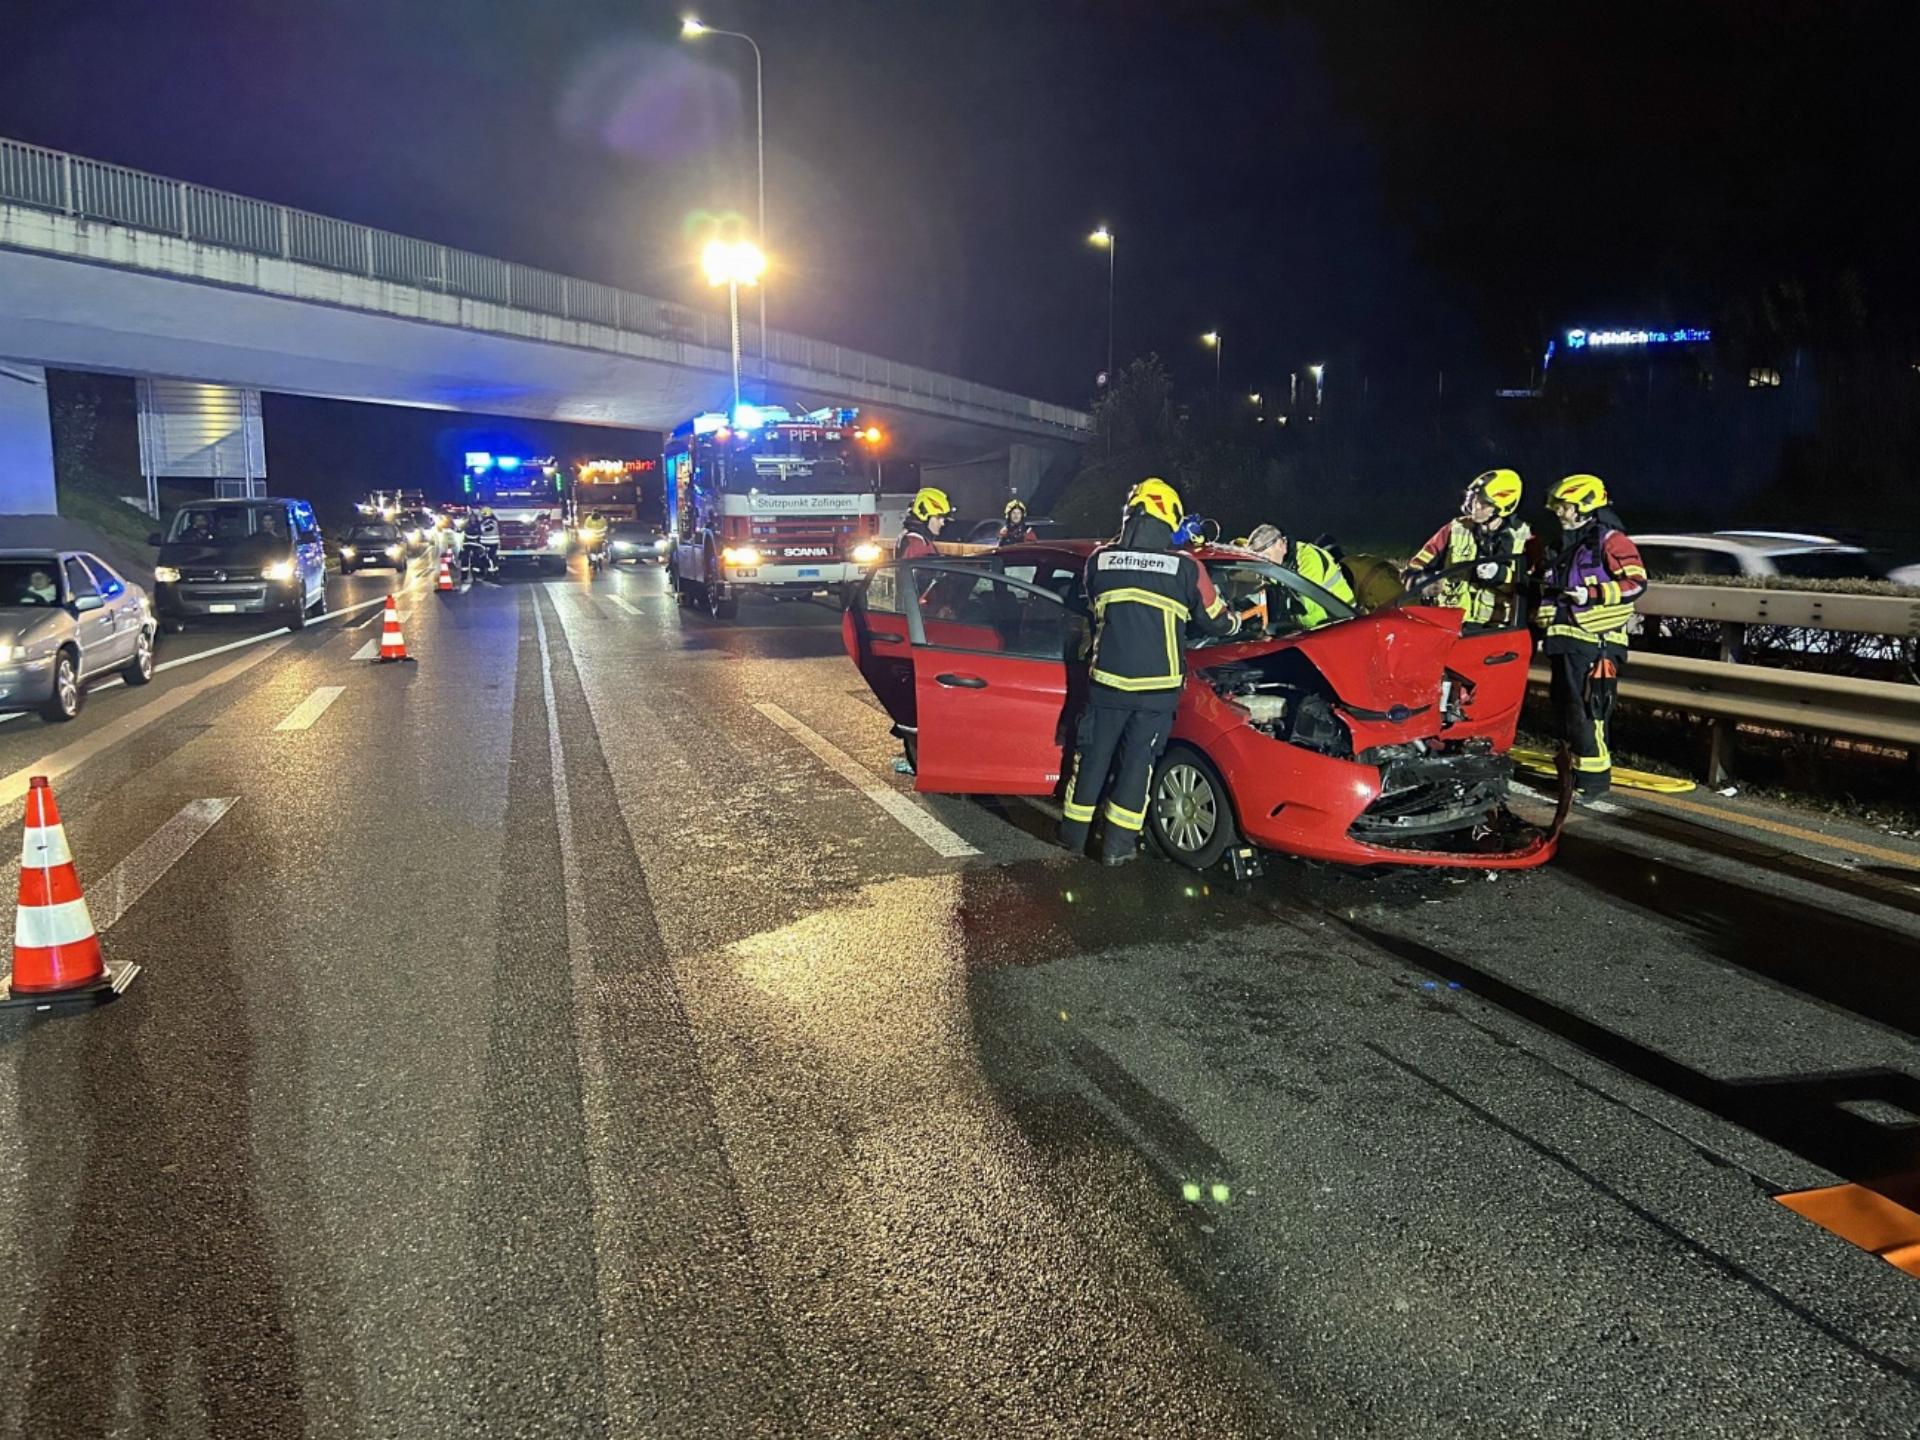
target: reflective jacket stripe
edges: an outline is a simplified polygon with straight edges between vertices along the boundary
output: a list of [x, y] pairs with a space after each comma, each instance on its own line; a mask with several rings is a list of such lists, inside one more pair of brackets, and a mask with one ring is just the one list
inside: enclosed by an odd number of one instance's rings
[[[1185, 604], [1154, 592], [1140, 589], [1124, 588], [1103, 592], [1095, 598], [1095, 613], [1100, 616], [1111, 603], [1140, 603], [1164, 610], [1184, 621], [1189, 618], [1191, 613]], [[1217, 610], [1209, 609], [1208, 614], [1218, 614]]]
[[1185, 680], [1182, 674], [1136, 678], [1117, 675], [1094, 667], [1090, 672], [1090, 678], [1097, 683], [1115, 689], [1133, 692], [1178, 689]]

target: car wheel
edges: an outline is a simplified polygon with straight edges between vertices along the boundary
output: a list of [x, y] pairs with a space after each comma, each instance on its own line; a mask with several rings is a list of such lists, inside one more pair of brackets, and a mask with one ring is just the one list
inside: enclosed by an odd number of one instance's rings
[[1197, 871], [1215, 864], [1237, 838], [1229, 793], [1215, 766], [1198, 751], [1186, 745], [1170, 746], [1156, 768], [1148, 806], [1148, 827], [1156, 844], [1173, 860]]
[[80, 711], [83, 701], [76, 658], [70, 649], [62, 649], [57, 655], [54, 670], [52, 694], [40, 712], [48, 721], [63, 722], [73, 720]]
[[349, 564], [343, 562], [341, 566], [341, 572], [342, 576], [351, 576], [354, 572], [355, 567]]
[[304, 628], [307, 622], [307, 610], [304, 594], [291, 608], [287, 616], [286, 627], [292, 630], [299, 630]]
[[144, 685], [154, 677], [154, 643], [153, 634], [143, 627], [137, 634], [135, 657], [121, 672], [127, 685]]
[[323, 582], [319, 597], [313, 608], [313, 612], [316, 617], [328, 615], [329, 611], [329, 603]]

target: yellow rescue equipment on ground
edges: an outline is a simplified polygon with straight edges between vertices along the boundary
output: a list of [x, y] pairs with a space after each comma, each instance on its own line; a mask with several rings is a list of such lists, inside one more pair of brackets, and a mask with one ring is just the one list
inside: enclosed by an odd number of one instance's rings
[[[1698, 783], [1689, 779], [1633, 770], [1615, 766], [1611, 772], [1611, 783], [1615, 786], [1663, 794], [1683, 794], [1695, 790]], [[1516, 746], [1509, 752], [1515, 766], [1529, 772], [1557, 779], [1559, 774], [1554, 752], [1529, 749]]]

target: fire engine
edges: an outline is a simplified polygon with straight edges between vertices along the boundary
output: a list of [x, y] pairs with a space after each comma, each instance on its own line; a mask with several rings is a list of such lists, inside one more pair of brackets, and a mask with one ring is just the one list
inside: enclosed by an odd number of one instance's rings
[[733, 414], [705, 413], [675, 429], [666, 447], [664, 463], [667, 511], [673, 534], [669, 580], [683, 603], [703, 607], [718, 618], [732, 618], [742, 597], [803, 598], [822, 593], [844, 597], [885, 554], [879, 540], [880, 428], [862, 422], [854, 407], [831, 407], [797, 415], [781, 407], [740, 405]]
[[639, 521], [645, 497], [645, 486], [658, 474], [660, 463], [656, 458], [626, 460], [606, 459], [579, 462], [576, 468], [575, 509], [583, 515], [588, 512], [598, 513], [611, 523], [631, 523]]
[[569, 537], [559, 470], [551, 457], [536, 458], [480, 452], [467, 452], [462, 497], [476, 510], [490, 506], [498, 523], [500, 538], [499, 558], [502, 564], [526, 563], [563, 573], [567, 569]]

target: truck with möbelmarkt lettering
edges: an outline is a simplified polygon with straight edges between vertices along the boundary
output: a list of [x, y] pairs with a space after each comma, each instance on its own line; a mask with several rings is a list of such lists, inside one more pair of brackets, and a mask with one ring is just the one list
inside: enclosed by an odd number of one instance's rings
[[802, 599], [825, 594], [842, 599], [887, 555], [880, 541], [879, 508], [883, 432], [851, 407], [829, 407], [797, 415], [781, 407], [741, 404], [731, 414], [705, 413], [676, 428], [666, 444], [663, 465], [667, 515], [672, 534], [668, 579], [682, 604], [704, 609], [717, 618], [733, 618], [741, 598]]

